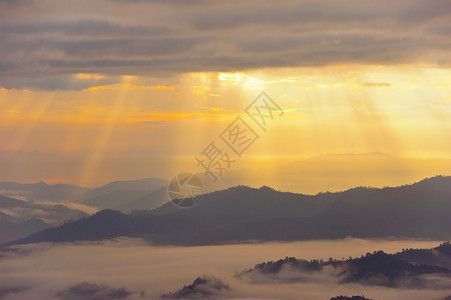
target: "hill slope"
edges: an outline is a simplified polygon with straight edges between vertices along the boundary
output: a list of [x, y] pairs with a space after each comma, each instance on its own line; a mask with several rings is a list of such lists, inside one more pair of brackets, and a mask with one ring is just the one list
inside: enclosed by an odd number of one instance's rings
[[24, 201], [15, 199], [0, 195], [0, 243], [4, 243], [10, 241], [27, 236], [32, 233], [42, 230], [56, 224], [61, 223], [70, 219], [76, 219], [87, 216], [87, 214], [81, 211], [69, 208], [63, 205], [49, 203], [45, 204], [33, 201]]
[[[258, 264], [248, 270], [236, 274], [240, 278], [246, 278], [252, 282], [269, 282], [287, 282], [328, 281], [332, 280], [340, 283], [356, 283], [364, 285], [376, 285], [397, 288], [431, 288], [438, 289], [451, 287], [451, 272], [448, 265], [437, 265], [419, 264], [405, 256], [406, 251], [395, 254], [387, 254], [382, 251], [375, 251], [359, 258], [352, 258], [345, 260], [330, 260], [325, 262], [321, 260], [313, 260], [309, 261], [290, 257], [276, 261], [271, 261]], [[429, 252], [437, 252], [444, 257], [451, 259], [451, 246], [448, 242], [433, 249], [422, 249], [422, 254], [418, 253], [418, 258]]]
[[276, 240], [287, 241], [313, 239], [337, 239], [352, 236], [362, 238], [409, 237], [448, 240], [451, 235], [451, 177], [435, 177], [407, 186], [380, 189], [366, 188], [355, 188], [344, 192], [319, 194], [314, 196], [279, 192], [266, 187], [255, 189], [241, 186], [205, 195], [195, 208], [181, 210], [168, 203], [157, 209], [151, 211], [127, 215], [109, 210], [100, 212], [88, 218], [36, 233], [15, 242], [20, 243], [71, 241], [105, 239], [119, 236], [142, 237], [156, 243], [188, 245], [226, 243], [250, 240]]

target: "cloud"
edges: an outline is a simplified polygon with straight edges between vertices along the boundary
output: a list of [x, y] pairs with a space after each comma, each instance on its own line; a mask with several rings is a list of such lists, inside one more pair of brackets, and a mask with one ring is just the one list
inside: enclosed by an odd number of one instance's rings
[[95, 207], [89, 206], [81, 203], [69, 202], [62, 202], [52, 201], [40, 200], [38, 203], [44, 207], [44, 208], [51, 207], [58, 205], [59, 208], [63, 207], [67, 207], [68, 209], [80, 211], [89, 215], [96, 213], [99, 209]]
[[220, 294], [229, 290], [229, 285], [225, 284], [221, 280], [214, 277], [204, 275], [204, 276], [196, 278], [193, 283], [180, 289], [173, 293], [167, 293], [162, 295], [162, 298], [179, 299], [203, 299], [207, 298], [220, 296]]
[[101, 86], [119, 83], [121, 80], [119, 76], [114, 76], [107, 78], [84, 78], [74, 74], [61, 74], [57, 75], [53, 74], [48, 74], [47, 76], [34, 78], [31, 79], [25, 75], [24, 77], [11, 77], [2, 79], [2, 86], [7, 89], [20, 88], [29, 88], [45, 90], [82, 90], [94, 87], [95, 86]]
[[25, 22], [18, 24], [5, 25], [0, 27], [2, 31], [10, 35], [17, 34], [39, 34], [43, 32], [47, 34], [57, 34], [67, 36], [90, 36], [88, 37], [99, 36], [103, 37], [112, 36], [116, 37], [121, 36], [127, 37], [134, 36], [143, 36], [150, 35], [155, 36], [162, 35], [166, 35], [173, 32], [173, 30], [167, 27], [161, 26], [133, 26], [121, 25], [111, 21], [104, 20], [82, 19], [76, 19], [78, 20], [54, 21], [52, 22], [44, 20], [33, 23], [29, 23]]
[[[58, 293], [75, 296], [85, 291], [97, 296], [117, 292], [122, 288], [129, 293], [128, 299], [157, 299], [169, 291], [175, 291], [200, 274], [209, 274], [208, 278], [215, 278], [223, 282], [219, 286], [229, 285], [229, 289], [222, 288], [214, 289], [216, 279], [207, 279], [208, 284], [194, 284], [196, 290], [204, 289], [220, 294], [220, 299], [298, 299], [302, 290], [303, 300], [326, 299], [343, 294], [352, 295], [362, 295], [362, 285], [310, 282], [297, 282], [282, 284], [277, 284], [266, 282], [252, 283], [236, 278], [234, 274], [259, 262], [277, 259], [286, 255], [294, 255], [308, 259], [319, 258], [323, 259], [356, 256], [366, 252], [381, 249], [392, 252], [411, 247], [429, 248], [437, 245], [437, 242], [425, 241], [372, 241], [352, 239], [337, 241], [311, 241], [291, 243], [274, 243], [193, 247], [156, 247], [138, 239], [118, 239], [113, 241], [86, 242], [70, 244], [51, 244], [47, 243], [19, 246], [0, 252], [0, 278], [0, 291], [7, 293], [3, 300], [33, 299], [38, 300], [62, 300]], [[430, 299], [439, 299], [451, 294], [451, 290], [406, 290], [381, 287], [367, 286], [364, 293], [368, 298], [390, 300], [407, 299], [411, 300]]]
[[[68, 83], [64, 78], [77, 73], [98, 73], [110, 76], [129, 75], [159, 76], [165, 73], [177, 73], [211, 71], [218, 72], [273, 67], [316, 66], [351, 64], [374, 64], [381, 65], [422, 64], [450, 67], [449, 51], [451, 46], [448, 21], [451, 10], [449, 1], [438, 0], [432, 5], [427, 0], [411, 1], [347, 1], [322, 0], [318, 1], [280, 1], [216, 2], [196, 1], [188, 5], [174, 1], [99, 1], [94, 5], [85, 1], [71, 1], [64, 4], [57, 1], [37, 2], [22, 1], [12, 5], [10, 1], [3, 1], [4, 14], [0, 22], [0, 36], [2, 43], [0, 50], [0, 81], [10, 87], [28, 87], [50, 89], [80, 89], [80, 83]], [[48, 14], [50, 6], [54, 14]]]
[[379, 82], [367, 82], [363, 83], [363, 86], [366, 87], [371, 87], [369, 88], [373, 87], [380, 88], [392, 87], [393, 86], [389, 83]]
[[28, 200], [27, 195], [30, 196], [31, 196], [31, 191], [20, 191], [4, 189], [0, 189], [0, 195], [2, 195], [19, 200], [26, 201]]

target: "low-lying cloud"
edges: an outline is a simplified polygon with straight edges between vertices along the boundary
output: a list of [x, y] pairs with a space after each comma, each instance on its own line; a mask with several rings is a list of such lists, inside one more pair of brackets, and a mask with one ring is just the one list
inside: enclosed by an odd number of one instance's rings
[[[313, 282], [273, 283], [266, 282], [254, 283], [234, 277], [236, 272], [248, 269], [258, 263], [271, 260], [275, 260], [288, 255], [309, 259], [320, 258], [325, 260], [331, 257], [339, 259], [350, 256], [356, 257], [363, 253], [381, 249], [391, 253], [407, 247], [432, 248], [440, 242], [422, 241], [372, 241], [352, 239], [337, 241], [318, 241], [287, 243], [275, 243], [217, 246], [187, 247], [155, 247], [141, 240], [131, 239], [119, 239], [114, 241], [90, 242], [57, 245], [44, 243], [40, 244], [16, 246], [14, 251], [3, 251], [0, 260], [0, 290], [5, 300], [33, 299], [61, 300], [62, 295], [69, 295], [80, 298], [82, 293], [96, 296], [129, 294], [127, 299], [158, 299], [165, 294], [177, 295], [183, 287], [193, 285], [193, 289], [198, 291], [204, 288], [223, 299], [291, 299], [301, 297], [305, 299], [327, 299], [340, 295], [364, 295], [369, 298], [386, 300], [439, 299], [451, 294], [451, 290], [406, 290], [381, 287], [367, 287], [357, 284], [345, 284]], [[207, 278], [201, 274], [206, 274], [209, 279], [208, 284], [192, 281], [199, 277]]]

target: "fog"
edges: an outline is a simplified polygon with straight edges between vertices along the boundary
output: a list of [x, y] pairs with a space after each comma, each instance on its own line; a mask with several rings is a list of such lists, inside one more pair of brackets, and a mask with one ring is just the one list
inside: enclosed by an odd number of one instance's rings
[[[121, 238], [112, 241], [63, 244], [52, 244], [46, 243], [16, 246], [0, 253], [0, 298], [9, 300], [22, 299], [158, 299], [161, 295], [176, 292], [185, 285], [192, 284], [197, 277], [205, 275], [209, 278], [214, 278], [210, 282], [222, 282], [229, 287], [216, 290], [220, 299], [328, 299], [333, 296], [342, 295], [364, 295], [369, 298], [378, 299], [440, 299], [451, 294], [451, 290], [414, 290], [364, 286], [356, 284], [337, 284], [333, 282], [321, 283], [278, 283], [274, 282], [252, 283], [236, 277], [235, 273], [248, 269], [258, 263], [290, 256], [306, 259], [320, 259], [356, 257], [375, 250], [382, 250], [388, 253], [396, 252], [406, 248], [429, 248], [437, 246], [441, 241], [422, 241], [408, 240], [398, 241], [349, 239], [333, 241], [312, 241], [285, 243], [244, 244], [215, 246], [185, 247], [161, 247], [153, 246], [142, 240]], [[213, 286], [209, 291], [215, 296], [215, 290]]]

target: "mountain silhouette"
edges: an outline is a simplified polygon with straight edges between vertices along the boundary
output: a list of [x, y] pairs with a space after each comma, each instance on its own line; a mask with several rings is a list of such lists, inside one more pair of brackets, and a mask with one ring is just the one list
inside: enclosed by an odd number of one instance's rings
[[451, 217], [451, 177], [438, 176], [410, 185], [378, 189], [361, 187], [337, 193], [323, 193], [312, 196], [292, 193], [280, 192], [267, 187], [257, 189], [241, 186], [204, 195], [199, 203], [191, 209], [179, 209], [171, 203], [167, 203], [157, 209], [126, 214], [109, 210], [102, 211], [90, 217], [45, 230], [16, 241], [14, 243], [59, 242], [105, 239], [122, 236], [141, 237], [158, 244], [190, 245], [230, 243], [248, 241], [289, 241], [315, 239], [340, 239], [349, 236], [361, 238], [385, 238], [389, 237], [408, 238], [421, 238], [446, 240], [450, 239]]
[[0, 182], [0, 188], [1, 194], [8, 196], [8, 194], [17, 194], [29, 200], [40, 201], [44, 200], [60, 202], [66, 202], [73, 198], [78, 196], [88, 191], [90, 189], [74, 185], [58, 184], [53, 185], [49, 185], [42, 181], [34, 184], [27, 184], [12, 182]]
[[115, 209], [125, 213], [130, 212], [133, 210], [146, 210], [156, 208], [169, 200], [166, 192], [168, 183], [166, 180], [154, 178], [125, 181], [116, 181], [88, 191], [82, 194], [76, 201], [84, 204], [102, 209]]
[[[395, 254], [388, 254], [381, 251], [375, 251], [359, 258], [352, 258], [345, 260], [337, 260], [329, 259], [329, 261], [315, 260], [308, 261], [291, 257], [287, 257], [276, 261], [271, 261], [258, 264], [248, 270], [236, 274], [238, 278], [246, 278], [252, 282], [259, 281], [262, 277], [275, 283], [280, 282], [284, 283], [289, 282], [304, 282], [323, 281], [332, 279], [336, 279], [339, 283], [356, 283], [364, 285], [374, 285], [391, 287], [396, 288], [422, 288], [426, 287], [431, 288], [447, 288], [451, 287], [451, 283], [437, 280], [437, 277], [450, 279], [451, 275], [451, 269], [444, 266], [436, 266], [425, 264], [419, 264], [402, 255], [405, 251]], [[421, 251], [441, 251], [438, 249], [446, 249], [446, 257], [451, 258], [451, 245], [447, 242], [433, 249], [424, 249]]]
[[[166, 188], [168, 181], [156, 178], [146, 178], [144, 179], [121, 181], [115, 181], [96, 188], [86, 188], [73, 185], [67, 185], [61, 184], [53, 185], [49, 185], [44, 182], [39, 182], [35, 184], [24, 184], [12, 182], [0, 182], [0, 194], [13, 198], [18, 197], [31, 201], [42, 201], [65, 202], [80, 203], [92, 207], [102, 209], [115, 209], [124, 212], [129, 212], [133, 210], [141, 210], [152, 209], [160, 206], [169, 200], [166, 192]], [[159, 191], [164, 189], [164, 192]]]
[[[217, 182], [209, 184], [208, 179], [204, 184], [205, 191], [211, 191], [223, 189], [242, 184], [254, 187], [258, 187], [264, 182], [271, 178], [271, 186], [280, 190], [310, 194], [326, 191], [338, 192], [357, 186], [371, 186], [375, 187], [394, 186], [417, 181], [440, 174], [445, 175], [451, 175], [451, 159], [424, 159], [400, 157], [384, 153], [375, 153], [358, 153], [324, 154], [317, 155], [271, 167], [260, 167], [256, 169], [251, 166], [244, 170], [231, 170], [227, 172]], [[201, 172], [198, 177], [205, 176]]]
[[50, 203], [46, 204], [43, 204], [37, 201], [26, 201], [15, 199], [0, 195], [0, 243], [2, 243], [24, 237], [34, 232], [39, 231], [44, 229], [71, 219], [78, 219], [87, 216], [87, 214], [81, 211], [69, 208], [63, 205]]

